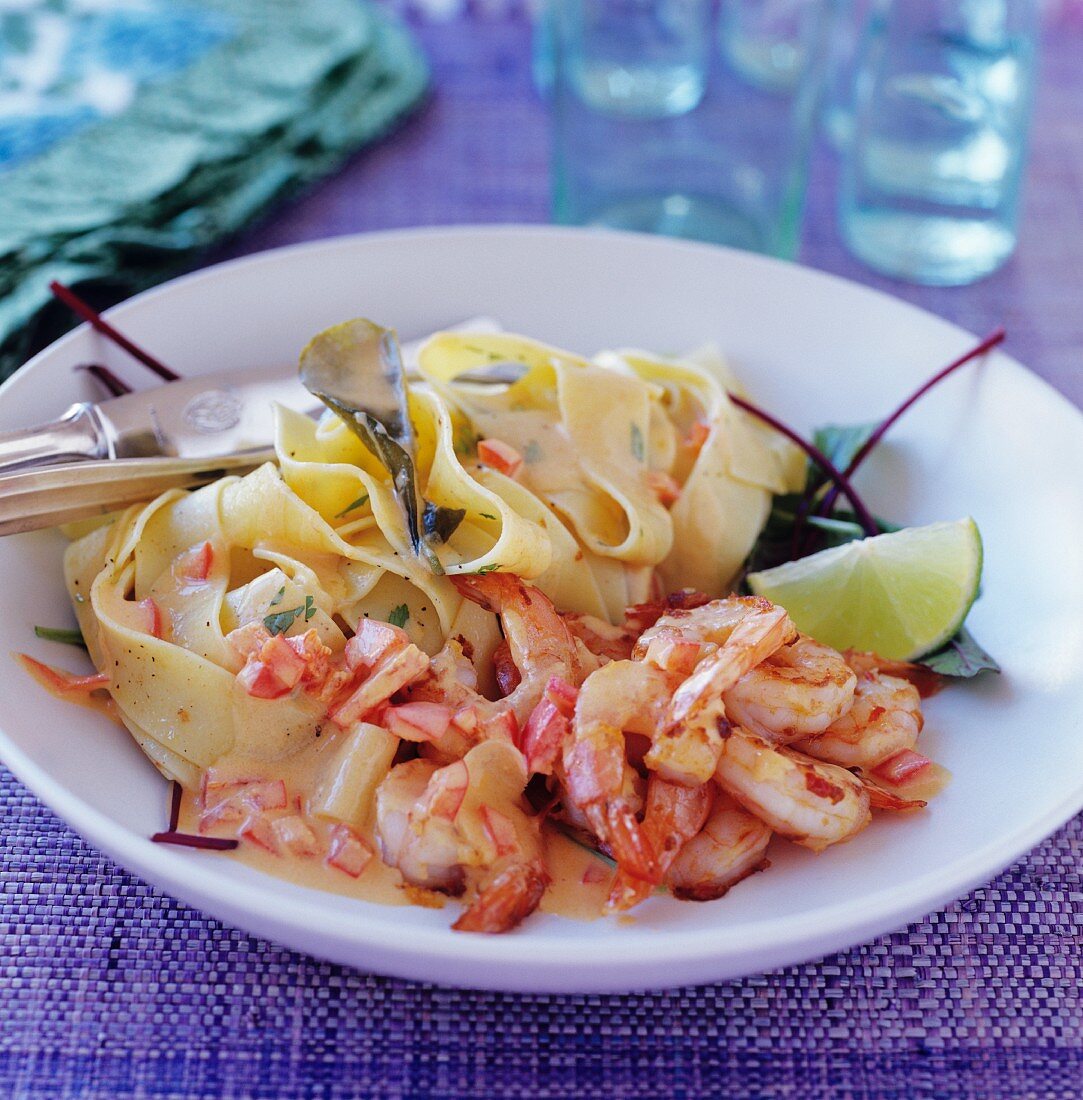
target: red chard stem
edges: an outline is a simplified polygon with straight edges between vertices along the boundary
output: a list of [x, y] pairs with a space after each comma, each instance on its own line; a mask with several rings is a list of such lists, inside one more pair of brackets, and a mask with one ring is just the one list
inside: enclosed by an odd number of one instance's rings
[[98, 381], [112, 396], [120, 396], [132, 392], [131, 387], [106, 367], [98, 364], [87, 364], [76, 368], [85, 371]]
[[[941, 381], [960, 368], [983, 355], [1003, 341], [1007, 333], [1001, 325], [983, 339], [980, 343], [936, 373], [911, 394], [887, 417], [883, 420], [859, 449], [843, 472], [844, 477], [852, 477], [856, 470], [894, 424], [914, 403]], [[827, 494], [817, 510], [818, 515], [830, 515], [839, 494], [837, 485]]]
[[181, 376], [137, 346], [115, 328], [69, 288], [55, 280], [50, 283], [50, 289], [55, 297], [100, 333], [112, 341], [165, 381], [175, 381]]
[[729, 393], [730, 400], [740, 408], [761, 420], [788, 438], [796, 445], [817, 465], [826, 473], [835, 486], [848, 500], [858, 521], [868, 536], [880, 535], [880, 530], [874, 519], [850, 483], [846, 475], [840, 472], [823, 453], [778, 419], [737, 395]]

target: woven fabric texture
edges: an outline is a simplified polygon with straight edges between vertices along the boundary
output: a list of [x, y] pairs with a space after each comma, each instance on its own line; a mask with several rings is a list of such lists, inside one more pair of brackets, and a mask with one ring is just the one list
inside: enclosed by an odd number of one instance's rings
[[[991, 883], [907, 929], [810, 965], [709, 987], [631, 996], [527, 997], [446, 990], [367, 975], [323, 963], [228, 928], [150, 889], [89, 848], [6, 773], [0, 777], [0, 1098], [129, 1097], [599, 1098], [728, 1096], [743, 1099], [892, 1098], [1077, 1100], [1083, 1088], [1083, 817], [1071, 823]], [[405, 129], [230, 248], [229, 255], [342, 232], [441, 222], [541, 221], [547, 218], [545, 114], [529, 86], [527, 25], [521, 15], [492, 14], [479, 5], [470, 18], [414, 25], [434, 64], [435, 97]], [[1083, 131], [1077, 124], [1083, 30], [1076, 25], [1049, 43], [1020, 252], [1006, 269], [984, 283], [957, 291], [929, 291], [873, 279], [844, 255], [833, 229], [831, 161], [821, 154], [814, 175], [804, 253], [805, 261], [890, 290], [980, 332], [1006, 321], [1013, 353], [1078, 400], [1083, 400], [1078, 354], [1083, 338], [1074, 256], [1083, 238], [1079, 197]]]

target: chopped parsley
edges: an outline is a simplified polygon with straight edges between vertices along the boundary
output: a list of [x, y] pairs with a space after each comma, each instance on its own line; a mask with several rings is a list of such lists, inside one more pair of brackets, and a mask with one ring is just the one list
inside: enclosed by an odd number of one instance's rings
[[276, 607], [281, 603], [285, 593], [285, 586], [281, 586], [278, 590], [274, 598], [270, 602], [269, 607]]
[[535, 441], [530, 441], [527, 445], [524, 451], [524, 461], [528, 464], [534, 464], [540, 461], [543, 457], [543, 452], [539, 444]]
[[641, 462], [645, 460], [645, 447], [643, 435], [637, 423], [631, 423], [631, 450], [634, 457]]
[[495, 515], [487, 513], [480, 513], [481, 517], [491, 520], [497, 520], [498, 517]]
[[263, 624], [272, 635], [284, 634], [291, 628], [299, 617], [303, 616], [303, 621], [307, 623], [315, 614], [318, 609], [311, 595], [306, 595], [305, 604], [266, 616], [263, 620]]
[[476, 575], [485, 575], [497, 571], [502, 567], [500, 563], [491, 563], [481, 567], [475, 571]]
[[388, 623], [396, 627], [403, 628], [410, 617], [409, 606], [404, 603], [395, 607], [390, 613], [387, 619]]
[[350, 512], [368, 503], [369, 499], [369, 493], [364, 493], [340, 512], [336, 514], [333, 518], [341, 518], [345, 516]]

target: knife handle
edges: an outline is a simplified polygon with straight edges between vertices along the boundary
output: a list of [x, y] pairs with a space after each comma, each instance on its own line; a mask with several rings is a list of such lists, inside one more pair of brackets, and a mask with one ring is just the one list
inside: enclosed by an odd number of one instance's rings
[[73, 405], [58, 420], [33, 428], [0, 433], [0, 472], [7, 472], [29, 466], [66, 462], [83, 458], [104, 459], [109, 457], [107, 436], [97, 412], [91, 404], [82, 403]]

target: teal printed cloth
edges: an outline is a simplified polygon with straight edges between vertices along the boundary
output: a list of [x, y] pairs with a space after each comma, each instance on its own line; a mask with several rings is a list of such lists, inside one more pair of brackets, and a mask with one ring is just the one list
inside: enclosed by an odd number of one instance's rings
[[363, 0], [22, 0], [0, 6], [0, 378], [71, 324], [71, 318], [51, 300], [48, 283], [57, 278], [102, 305], [120, 299], [192, 266], [201, 251], [241, 228], [272, 203], [337, 167], [348, 154], [384, 133], [425, 95], [428, 66], [405, 30], [390, 15]]

